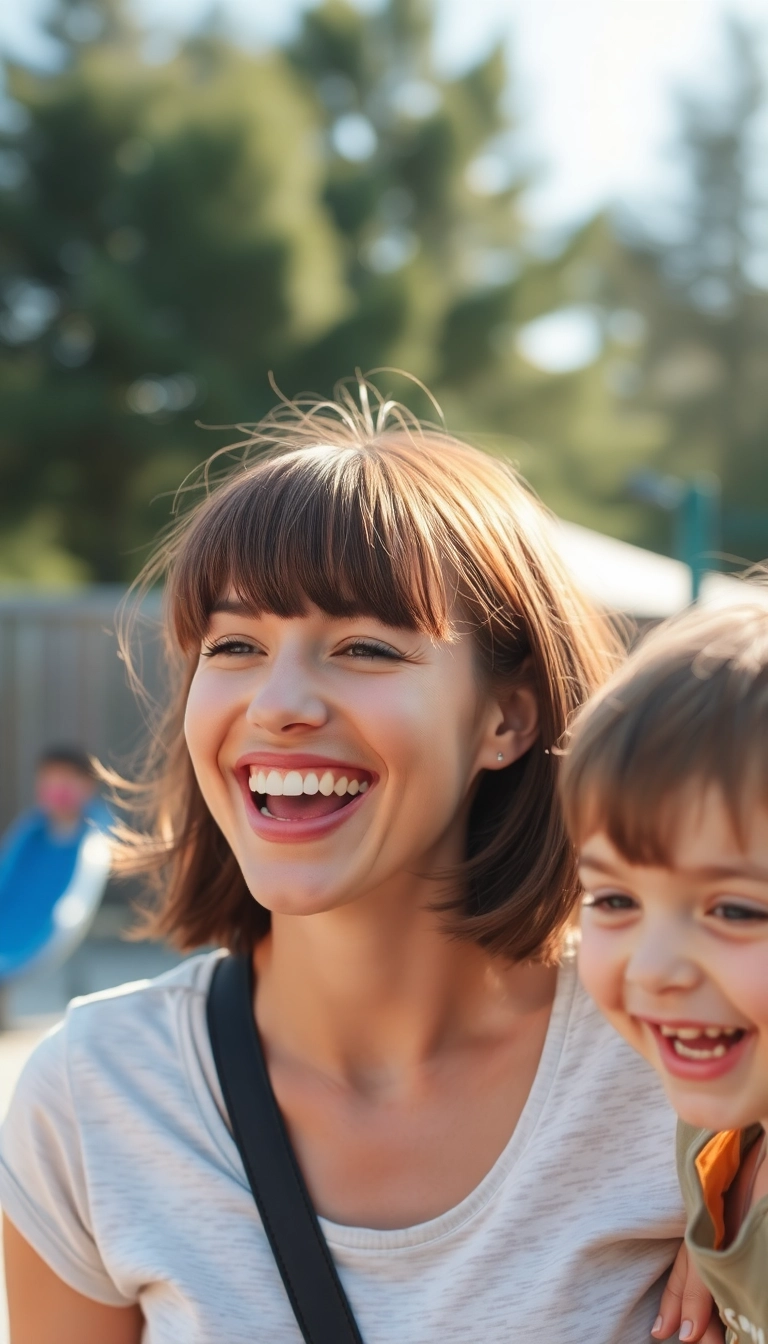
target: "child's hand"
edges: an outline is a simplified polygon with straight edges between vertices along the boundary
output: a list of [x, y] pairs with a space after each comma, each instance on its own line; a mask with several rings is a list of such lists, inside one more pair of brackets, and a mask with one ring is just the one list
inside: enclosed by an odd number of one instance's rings
[[688, 1344], [724, 1344], [724, 1330], [715, 1311], [712, 1297], [689, 1260], [686, 1247], [684, 1242], [680, 1248], [661, 1299], [658, 1317], [651, 1331], [652, 1336], [658, 1340], [665, 1340], [678, 1331], [678, 1338]]

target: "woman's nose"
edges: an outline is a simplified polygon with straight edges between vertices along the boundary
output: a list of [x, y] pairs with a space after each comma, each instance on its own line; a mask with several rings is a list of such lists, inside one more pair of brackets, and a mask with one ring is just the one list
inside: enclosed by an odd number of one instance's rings
[[329, 710], [311, 670], [296, 658], [277, 658], [263, 678], [251, 699], [246, 712], [248, 722], [274, 734], [280, 734], [295, 729], [320, 727], [328, 720]]

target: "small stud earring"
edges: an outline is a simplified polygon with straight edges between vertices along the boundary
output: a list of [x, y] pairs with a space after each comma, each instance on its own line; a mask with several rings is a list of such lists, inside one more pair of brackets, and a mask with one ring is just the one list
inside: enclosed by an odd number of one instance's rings
[[498, 752], [497, 755], [497, 759], [498, 761], [502, 761], [504, 759], [503, 754], [504, 753]]

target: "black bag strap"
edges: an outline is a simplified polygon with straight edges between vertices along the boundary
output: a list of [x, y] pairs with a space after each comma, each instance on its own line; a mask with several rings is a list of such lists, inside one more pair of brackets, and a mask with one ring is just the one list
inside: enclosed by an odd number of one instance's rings
[[321, 1229], [271, 1087], [253, 1011], [252, 958], [246, 955], [227, 956], [217, 961], [208, 994], [207, 1018], [214, 1059], [234, 1136], [262, 1222], [298, 1324], [306, 1344], [364, 1344]]

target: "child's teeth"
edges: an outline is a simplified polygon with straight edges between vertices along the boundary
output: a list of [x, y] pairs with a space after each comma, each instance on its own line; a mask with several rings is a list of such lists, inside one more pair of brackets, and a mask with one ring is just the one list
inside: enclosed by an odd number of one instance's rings
[[342, 776], [334, 785], [333, 792], [340, 797], [344, 795], [347, 791], [348, 780], [346, 776]]
[[282, 796], [284, 792], [283, 777], [275, 770], [271, 770], [267, 776], [265, 793], [275, 796]]
[[722, 1044], [717, 1046], [712, 1050], [698, 1051], [679, 1043], [703, 1038], [722, 1041], [723, 1038], [731, 1038], [739, 1032], [740, 1028], [710, 1026], [698, 1028], [692, 1027], [674, 1027], [664, 1024], [659, 1024], [659, 1029], [662, 1036], [673, 1040], [677, 1052], [691, 1058], [707, 1058], [725, 1053], [726, 1047]]
[[304, 777], [303, 788], [304, 795], [315, 795], [319, 790], [319, 783], [318, 776], [314, 773], [309, 773]]
[[360, 783], [359, 792], [362, 793], [366, 792], [369, 786], [368, 781], [365, 780]]
[[718, 1044], [711, 1049], [696, 1049], [686, 1045], [681, 1039], [674, 1039], [673, 1046], [676, 1054], [684, 1058], [695, 1060], [709, 1060], [713, 1058], [720, 1058], [726, 1054], [726, 1046], [722, 1044]]
[[303, 794], [304, 789], [303, 778], [299, 771], [289, 771], [286, 775], [283, 781], [282, 793], [286, 796], [299, 796]]
[[358, 781], [354, 779], [349, 781], [347, 788], [347, 793], [353, 796], [357, 794], [360, 786]]
[[319, 792], [324, 796], [329, 797], [334, 791], [334, 779], [331, 771], [326, 771], [321, 777], [319, 781]]

